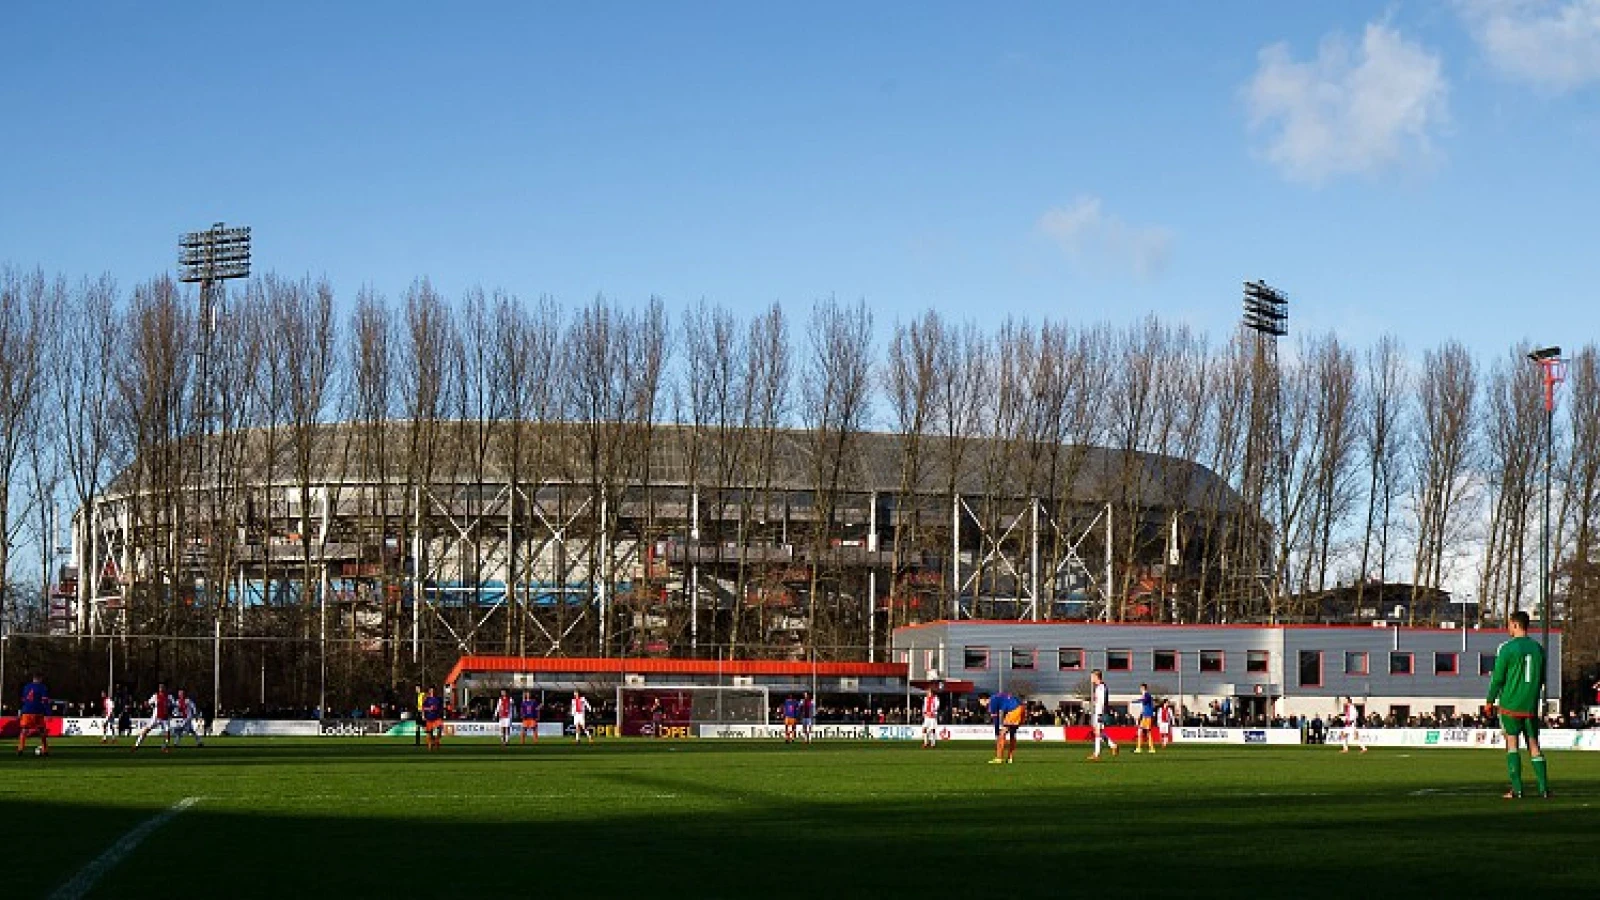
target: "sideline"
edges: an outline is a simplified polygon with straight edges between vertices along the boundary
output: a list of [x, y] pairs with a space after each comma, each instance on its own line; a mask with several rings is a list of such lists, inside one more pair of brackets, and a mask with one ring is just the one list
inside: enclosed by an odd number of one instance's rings
[[200, 801], [201, 797], [186, 797], [157, 815], [135, 827], [99, 856], [82, 869], [68, 882], [49, 895], [49, 900], [81, 900], [104, 874], [113, 868], [150, 834], [183, 811]]

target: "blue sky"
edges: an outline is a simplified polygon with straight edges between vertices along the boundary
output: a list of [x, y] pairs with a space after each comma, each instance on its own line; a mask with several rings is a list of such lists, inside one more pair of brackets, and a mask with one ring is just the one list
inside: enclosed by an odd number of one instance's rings
[[743, 311], [778, 300], [802, 318], [817, 297], [866, 298], [880, 330], [929, 308], [987, 323], [1004, 315], [1124, 323], [1149, 314], [1192, 323], [1220, 339], [1237, 322], [1240, 281], [1261, 277], [1290, 292], [1296, 332], [1332, 330], [1359, 346], [1394, 331], [1416, 350], [1456, 337], [1487, 359], [1522, 339], [1577, 347], [1600, 332], [1595, 212], [1600, 205], [1600, 0], [1438, 0], [1401, 3], [881, 3], [348, 4], [12, 3], [1, 12], [0, 262], [75, 276], [109, 271], [125, 285], [173, 268], [178, 233], [221, 221], [254, 226], [257, 271], [327, 276], [343, 298], [365, 283], [393, 297], [422, 275], [453, 296], [476, 284], [578, 304], [600, 292], [627, 303], [658, 294], [675, 310], [701, 297]]

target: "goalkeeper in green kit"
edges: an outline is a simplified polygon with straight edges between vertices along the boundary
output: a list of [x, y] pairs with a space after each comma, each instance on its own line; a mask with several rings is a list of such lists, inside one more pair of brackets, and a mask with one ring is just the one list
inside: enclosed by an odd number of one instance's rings
[[1521, 798], [1523, 791], [1519, 738], [1525, 736], [1540, 796], [1549, 797], [1546, 763], [1538, 740], [1545, 667], [1545, 651], [1543, 646], [1528, 636], [1529, 616], [1525, 611], [1512, 613], [1508, 624], [1511, 638], [1499, 647], [1486, 701], [1486, 712], [1491, 713], [1497, 705], [1508, 752], [1507, 765], [1511, 790], [1504, 795], [1506, 799]]

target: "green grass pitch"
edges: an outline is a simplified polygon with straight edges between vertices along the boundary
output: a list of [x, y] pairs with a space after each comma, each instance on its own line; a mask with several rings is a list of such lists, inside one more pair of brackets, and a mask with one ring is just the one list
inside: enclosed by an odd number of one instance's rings
[[502, 751], [496, 741], [458, 740], [434, 755], [396, 739], [220, 739], [170, 754], [63, 739], [51, 758], [0, 758], [0, 897], [48, 897], [135, 828], [188, 796], [201, 799], [154, 831], [102, 876], [88, 896], [350, 897], [757, 896], [1021, 895], [1385, 896], [1449, 891], [1464, 896], [1544, 890], [1575, 896], [1593, 889], [1592, 846], [1600, 827], [1600, 754], [1565, 752], [1550, 755], [1554, 798], [1505, 801], [1503, 751], [1383, 750], [1341, 756], [1333, 747], [1181, 747], [1090, 764], [1081, 745], [1022, 746], [1015, 765], [986, 765], [992, 747], [963, 741], [925, 752], [914, 744], [606, 741], [578, 746], [562, 740]]

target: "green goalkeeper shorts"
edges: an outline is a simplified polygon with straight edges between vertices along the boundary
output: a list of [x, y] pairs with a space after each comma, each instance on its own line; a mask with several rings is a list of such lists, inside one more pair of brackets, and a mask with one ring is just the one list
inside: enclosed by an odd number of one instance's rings
[[1507, 736], [1523, 736], [1529, 739], [1537, 739], [1539, 735], [1539, 722], [1537, 717], [1518, 717], [1501, 714], [1499, 718], [1502, 730]]

